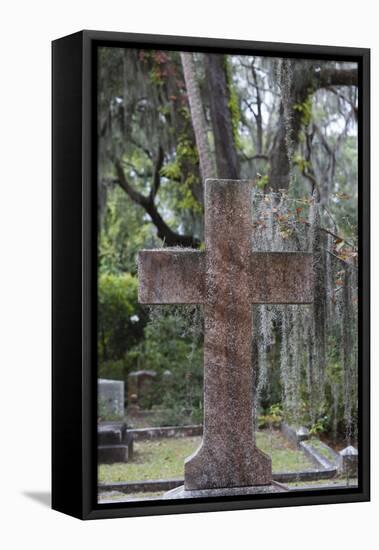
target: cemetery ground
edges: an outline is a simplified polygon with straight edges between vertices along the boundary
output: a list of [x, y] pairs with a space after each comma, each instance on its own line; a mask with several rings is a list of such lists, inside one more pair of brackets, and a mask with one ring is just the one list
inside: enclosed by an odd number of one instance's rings
[[[165, 480], [184, 479], [184, 460], [198, 448], [201, 442], [201, 436], [196, 437], [164, 437], [151, 440], [134, 441], [133, 459], [127, 463], [100, 464], [98, 470], [98, 481], [100, 486], [105, 483], [108, 487], [113, 484], [157, 480]], [[265, 429], [258, 431], [256, 436], [257, 446], [271, 457], [273, 473], [286, 472], [297, 473], [314, 471], [315, 467], [314, 462], [303, 452], [293, 444], [277, 429]], [[134, 491], [126, 493], [115, 490], [100, 490], [99, 501], [135, 500], [156, 499], [161, 498], [165, 491], [148, 491], [145, 487], [144, 491]], [[311, 487], [328, 487], [356, 484], [356, 479], [347, 479], [341, 476], [336, 476], [331, 479], [319, 479], [302, 481], [300, 477], [296, 480], [286, 483], [289, 490], [298, 488]], [[318, 438], [312, 438], [310, 442], [313, 448], [328, 460], [333, 461], [333, 451], [322, 445]]]
[[[169, 479], [183, 476], [184, 460], [194, 452], [200, 445], [202, 437], [184, 437], [182, 438], [164, 438], [151, 441], [138, 441], [134, 443], [133, 462], [119, 463], [108, 465], [104, 464], [99, 466], [99, 482], [134, 481], [148, 479]], [[302, 453], [291, 447], [281, 434], [277, 431], [262, 431], [257, 434], [257, 446], [272, 457], [274, 471], [301, 471], [312, 469], [312, 462]]]

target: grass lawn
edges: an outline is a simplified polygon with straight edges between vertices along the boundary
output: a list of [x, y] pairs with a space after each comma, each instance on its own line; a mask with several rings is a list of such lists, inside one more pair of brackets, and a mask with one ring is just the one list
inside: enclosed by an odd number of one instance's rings
[[273, 472], [293, 472], [310, 470], [314, 469], [314, 465], [307, 457], [304, 453], [292, 447], [279, 431], [271, 431], [265, 430], [257, 433], [256, 437], [257, 441], [257, 447], [272, 457], [272, 468]]
[[[110, 465], [101, 464], [98, 469], [98, 479], [100, 483], [162, 479], [184, 478], [184, 459], [193, 453], [199, 446], [201, 442], [201, 437], [186, 437], [182, 438], [164, 438], [153, 441], [134, 442], [134, 456], [132, 461], [128, 463], [118, 463]], [[257, 446], [272, 457], [273, 468], [274, 472], [284, 471], [293, 472], [313, 469], [312, 464], [303, 453], [292, 448], [279, 432], [260, 431], [257, 435]]]

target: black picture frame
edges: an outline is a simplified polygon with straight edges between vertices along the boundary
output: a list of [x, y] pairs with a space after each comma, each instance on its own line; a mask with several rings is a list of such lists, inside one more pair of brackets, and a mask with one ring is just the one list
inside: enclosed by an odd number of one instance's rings
[[[368, 501], [370, 497], [370, 212], [370, 50], [359, 48], [256, 42], [233, 40], [120, 33], [85, 30], [52, 42], [52, 114], [53, 248], [52, 376], [52, 508], [81, 519], [90, 519], [227, 510]], [[359, 357], [359, 487], [309, 490], [285, 493], [192, 500], [143, 501], [129, 503], [97, 504], [96, 399], [96, 309], [97, 305], [96, 272], [97, 248], [96, 242], [97, 208], [96, 172], [97, 168], [96, 129], [96, 48], [100, 45], [248, 54], [283, 57], [357, 61], [359, 69], [359, 125], [358, 136], [359, 158], [358, 162], [359, 184]]]

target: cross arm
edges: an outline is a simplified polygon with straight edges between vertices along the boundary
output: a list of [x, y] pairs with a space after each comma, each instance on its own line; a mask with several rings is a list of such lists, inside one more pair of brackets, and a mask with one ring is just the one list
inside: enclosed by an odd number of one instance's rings
[[204, 298], [205, 264], [205, 253], [184, 248], [176, 249], [141, 250], [138, 255], [139, 302], [143, 304], [196, 304], [203, 303]]
[[[139, 302], [143, 304], [201, 304], [206, 301], [205, 278], [205, 253], [186, 249], [141, 250], [138, 255]], [[250, 271], [250, 295], [252, 304], [308, 304], [313, 302], [314, 281], [313, 266], [313, 257], [312, 253], [288, 252], [253, 252], [251, 256]]]

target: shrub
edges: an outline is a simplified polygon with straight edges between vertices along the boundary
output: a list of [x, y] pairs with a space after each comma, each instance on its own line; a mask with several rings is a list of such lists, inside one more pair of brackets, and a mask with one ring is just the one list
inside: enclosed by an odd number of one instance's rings
[[146, 323], [146, 314], [138, 303], [137, 294], [137, 278], [128, 273], [119, 275], [113, 274], [100, 274], [98, 285], [98, 349], [100, 365], [111, 360], [116, 361], [124, 358], [126, 352], [138, 343], [143, 337], [143, 330]]

